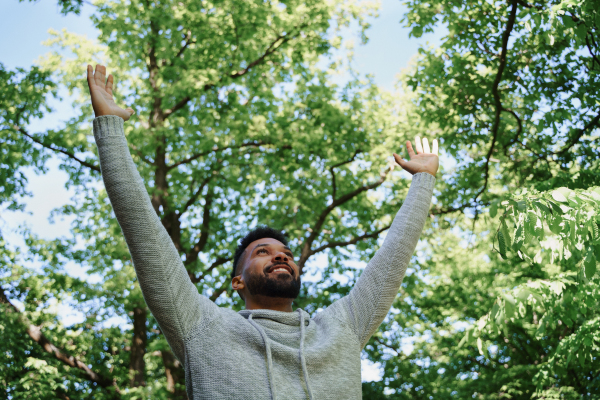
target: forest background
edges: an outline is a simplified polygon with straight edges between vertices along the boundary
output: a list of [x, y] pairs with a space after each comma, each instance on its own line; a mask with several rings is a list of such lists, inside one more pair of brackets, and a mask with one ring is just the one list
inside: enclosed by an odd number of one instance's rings
[[[51, 213], [52, 219], [68, 221], [69, 229], [62, 235], [40, 235], [32, 226], [3, 223], [0, 247], [0, 396], [10, 399], [186, 399], [182, 370], [143, 301], [125, 245], [102, 186], [90, 125], [92, 115], [83, 74], [88, 63], [104, 62], [117, 78], [117, 100], [137, 111], [126, 132], [132, 154], [146, 182], [153, 203], [200, 292], [225, 307], [241, 308], [240, 300], [229, 288], [228, 276], [235, 239], [247, 227], [262, 222], [288, 232], [299, 264], [305, 266], [305, 288], [296, 305], [314, 313], [346, 293], [381, 241], [408, 188], [409, 178], [391, 165], [388, 154], [416, 135], [440, 139], [443, 161], [430, 218], [397, 299], [386, 321], [365, 348], [364, 357], [378, 373], [363, 382], [363, 398], [493, 399], [510, 398], [600, 398], [598, 283], [600, 186], [598, 139], [600, 116], [600, 1], [411, 1], [376, 19], [378, 3], [339, 1], [97, 1], [92, 4], [68, 0], [58, 0], [58, 8], [72, 19], [84, 9], [99, 33], [96, 39], [61, 31], [50, 34], [51, 53], [24, 69], [6, 65], [0, 66], [0, 198], [3, 218], [33, 209], [27, 195], [44, 185], [42, 204], [55, 192], [58, 165], [70, 197]], [[432, 32], [433, 46], [423, 46], [391, 90], [391, 84], [366, 75], [350, 41], [365, 42], [380, 20], [392, 18], [417, 38]], [[368, 56], [382, 63], [400, 61], [384, 49]], [[64, 122], [50, 106], [71, 113]], [[390, 50], [404, 39], [389, 34]], [[77, 318], [64, 318], [65, 310], [79, 310]], [[32, 9], [43, 4], [14, 4]]]

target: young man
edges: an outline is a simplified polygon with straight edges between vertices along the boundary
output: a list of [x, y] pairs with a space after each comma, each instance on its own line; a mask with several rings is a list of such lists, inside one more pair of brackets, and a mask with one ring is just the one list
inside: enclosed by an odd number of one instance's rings
[[386, 316], [397, 293], [427, 217], [438, 167], [437, 143], [434, 139], [432, 152], [427, 141], [416, 138], [417, 155], [408, 141], [409, 162], [393, 154], [399, 165], [413, 175], [410, 190], [383, 243], [349, 294], [313, 317], [302, 309], [292, 310], [292, 302], [299, 294], [301, 273], [283, 235], [265, 226], [251, 232], [241, 241], [234, 257], [232, 286], [245, 301], [246, 309], [239, 312], [219, 307], [200, 294], [189, 278], [178, 253], [150, 203], [149, 196], [132, 160], [123, 131], [123, 124], [133, 113], [132, 109], [121, 109], [114, 102], [112, 95], [113, 76], [109, 75], [107, 81], [105, 66], [96, 66], [95, 72], [88, 66], [88, 81], [95, 117], [93, 125], [105, 186], [128, 245], [144, 297], [174, 353], [184, 367], [187, 393], [190, 399], [275, 399], [344, 400], [361, 398], [361, 350]]

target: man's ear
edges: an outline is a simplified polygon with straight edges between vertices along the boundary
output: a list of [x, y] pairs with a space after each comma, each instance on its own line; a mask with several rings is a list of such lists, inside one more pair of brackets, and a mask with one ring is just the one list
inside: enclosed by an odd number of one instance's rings
[[233, 289], [237, 291], [241, 290], [245, 288], [245, 283], [241, 275], [240, 275], [233, 277], [231, 284]]

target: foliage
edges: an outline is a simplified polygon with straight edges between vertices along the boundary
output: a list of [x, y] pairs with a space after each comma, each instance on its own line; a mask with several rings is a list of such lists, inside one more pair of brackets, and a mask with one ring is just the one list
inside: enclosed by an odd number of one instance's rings
[[[66, 374], [63, 360], [40, 350], [28, 366], [65, 384], [66, 388], [34, 388], [44, 393], [63, 390], [71, 398], [185, 398], [183, 370], [170, 351], [140, 292], [124, 241], [102, 185], [91, 130], [92, 115], [84, 75], [86, 63], [102, 62], [115, 76], [117, 102], [135, 107], [136, 115], [126, 126], [127, 139], [156, 211], [171, 236], [198, 290], [224, 306], [241, 308], [240, 299], [232, 293], [228, 278], [236, 238], [255, 223], [266, 223], [290, 233], [293, 248], [303, 266], [317, 254], [327, 252], [331, 262], [324, 272], [324, 282], [305, 286], [305, 295], [297, 304], [311, 310], [325, 306], [346, 290], [333, 278], [345, 259], [366, 260], [373, 254], [378, 235], [388, 227], [409, 186], [389, 165], [389, 148], [400, 148], [406, 138], [402, 133], [419, 119], [413, 112], [396, 108], [395, 100], [366, 80], [352, 80], [340, 87], [332, 83], [331, 74], [345, 66], [327, 60], [332, 50], [341, 46], [340, 29], [355, 21], [362, 33], [368, 26], [363, 18], [373, 11], [369, 3], [301, 1], [275, 2], [225, 1], [208, 8], [198, 2], [99, 2], [94, 20], [101, 33], [99, 43], [65, 31], [52, 33], [47, 45], [70, 51], [68, 57], [53, 51], [41, 60], [39, 65], [76, 97], [73, 106], [77, 113], [63, 128], [30, 135], [40, 147], [61, 157], [61, 168], [69, 174], [68, 186], [76, 193], [71, 203], [54, 212], [53, 216], [75, 216], [70, 237], [48, 241], [29, 235], [26, 256], [44, 266], [44, 271], [28, 271], [37, 289], [25, 284], [26, 271], [4, 267], [3, 287], [9, 308], [11, 299], [24, 301], [23, 318], [52, 298], [86, 311], [86, 322], [63, 328], [49, 309], [48, 322], [35, 320], [51, 343], [81, 361]], [[66, 276], [65, 267], [70, 261], [104, 278], [96, 286], [83, 282], [73, 288], [49, 277]], [[26, 333], [24, 321], [13, 332], [25, 341], [17, 350], [26, 355], [37, 340]], [[126, 316], [131, 325], [122, 331], [103, 324], [113, 316]], [[15, 384], [9, 389], [15, 398], [33, 388]], [[330, 64], [324, 70], [315, 66], [321, 59]], [[69, 345], [57, 333], [70, 332]], [[29, 359], [21, 357], [16, 365], [24, 368]], [[352, 245], [357, 251], [343, 250]]]
[[[30, 73], [2, 71], [1, 140], [13, 150], [1, 152], [0, 201], [18, 208], [15, 195], [25, 194], [24, 167], [42, 168], [48, 156], [59, 157], [75, 196], [52, 216], [74, 216], [70, 236], [49, 241], [25, 233], [26, 246], [18, 251], [2, 242], [0, 249], [0, 328], [2, 332], [0, 376], [7, 397], [17, 398], [172, 399], [185, 398], [183, 372], [144, 303], [122, 235], [102, 185], [91, 130], [92, 113], [84, 77], [86, 64], [104, 63], [115, 76], [117, 102], [137, 111], [126, 127], [127, 139], [156, 211], [180, 253], [191, 278], [200, 292], [225, 307], [242, 308], [227, 281], [235, 242], [248, 227], [261, 222], [286, 231], [306, 276], [320, 276], [318, 283], [307, 283], [295, 306], [314, 312], [347, 293], [361, 272], [351, 262], [369, 260], [405, 195], [409, 182], [388, 164], [389, 153], [416, 135], [437, 136], [446, 152], [430, 220], [390, 315], [365, 348], [365, 356], [382, 367], [382, 380], [363, 384], [364, 398], [474, 398], [485, 399], [574, 398], [599, 397], [598, 333], [598, 149], [599, 97], [598, 1], [524, 2], [410, 0], [404, 19], [415, 37], [444, 25], [449, 33], [439, 48], [424, 48], [399, 83], [401, 94], [391, 95], [352, 73], [346, 84], [333, 84], [333, 75], [348, 66], [330, 58], [342, 45], [341, 28], [355, 26], [366, 41], [367, 16], [375, 12], [374, 4], [342, 1], [178, 1], [97, 1], [93, 21], [102, 34], [97, 42], [65, 31], [52, 33], [47, 45], [70, 53], [49, 52]], [[77, 97], [73, 104], [77, 114], [60, 129], [37, 133], [28, 132], [29, 117], [47, 111], [44, 98], [61, 84]], [[62, 302], [85, 312], [85, 322], [63, 327], [54, 308]], [[64, 271], [69, 262], [103, 278], [97, 284], [74, 278]], [[107, 322], [112, 317], [126, 318], [128, 324], [118, 328]]]
[[[527, 192], [503, 202], [499, 206], [504, 212], [497, 235], [500, 255], [507, 259], [507, 249], [511, 248], [521, 258], [531, 264], [544, 265], [549, 277], [529, 281], [501, 294], [494, 304], [491, 311], [484, 316], [468, 331], [461, 343], [475, 342], [482, 357], [489, 348], [481, 337], [497, 337], [508, 331], [513, 324], [521, 325], [544, 350], [546, 361], [538, 365], [539, 370], [533, 379], [540, 389], [554, 386], [574, 368], [574, 373], [582, 376], [582, 382], [587, 377], [595, 377], [600, 365], [596, 355], [600, 349], [600, 337], [597, 330], [600, 317], [598, 310], [600, 299], [599, 280], [596, 271], [600, 254], [600, 239], [598, 225], [600, 221], [600, 188], [572, 191], [566, 188], [559, 188], [546, 193]], [[592, 380], [586, 387], [588, 393], [600, 393], [600, 385]], [[560, 340], [554, 347], [545, 344], [555, 332], [560, 332]], [[532, 257], [526, 253], [536, 251]], [[492, 214], [497, 211], [492, 207]]]
[[30, 140], [23, 140], [23, 136], [19, 131], [19, 126], [26, 126], [33, 118], [40, 117], [44, 111], [50, 111], [46, 104], [46, 94], [54, 93], [55, 85], [50, 79], [50, 72], [42, 70], [38, 67], [34, 67], [29, 71], [19, 68], [15, 71], [6, 70], [0, 62], [0, 91], [3, 95], [0, 100], [0, 204], [5, 205], [10, 209], [16, 209], [20, 208], [17, 196], [22, 196], [26, 194], [26, 180], [20, 170], [26, 166], [32, 166], [41, 171], [48, 156], [32, 145]]
[[365, 392], [382, 393], [391, 398], [516, 398], [594, 398], [598, 396], [598, 350], [594, 328], [597, 322], [597, 252], [593, 222], [597, 211], [595, 191], [582, 189], [598, 186], [599, 63], [598, 30], [600, 26], [598, 1], [414, 1], [407, 1], [408, 10], [403, 19], [417, 37], [440, 26], [447, 26], [448, 34], [439, 48], [422, 48], [411, 70], [402, 78], [425, 125], [438, 130], [443, 146], [456, 164], [444, 176], [433, 212], [439, 215], [424, 234], [417, 263], [405, 281], [403, 291], [379, 335], [370, 342], [367, 351], [370, 361], [382, 360], [383, 380], [365, 385]]
[[[79, 15], [81, 11], [81, 8], [85, 2], [86, 3], [91, 4], [83, 0], [58, 0], [57, 6], [60, 6], [60, 10], [61, 14], [66, 15], [70, 13], [75, 13], [73, 14]], [[27, 1], [31, 2], [35, 2], [38, 0], [19, 0], [19, 2]]]
[[448, 37], [438, 49], [421, 49], [418, 64], [406, 77], [407, 84], [419, 94], [415, 102], [427, 123], [439, 126], [445, 147], [459, 163], [447, 192], [456, 208], [486, 205], [507, 189], [526, 186], [544, 190], [556, 187], [582, 188], [599, 185], [596, 128], [599, 122], [600, 52], [598, 38], [600, 2], [596, 1], [542, 1], [530, 3], [515, 0], [508, 2], [482, 1], [410, 1], [405, 20], [416, 36], [431, 29], [438, 20], [448, 25]]

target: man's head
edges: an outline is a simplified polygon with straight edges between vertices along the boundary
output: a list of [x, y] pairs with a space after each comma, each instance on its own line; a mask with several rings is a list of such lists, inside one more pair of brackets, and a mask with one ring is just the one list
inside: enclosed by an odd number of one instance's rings
[[286, 299], [294, 300], [299, 294], [301, 283], [299, 267], [295, 263], [285, 235], [281, 232], [266, 226], [260, 226], [249, 232], [240, 242], [234, 256], [232, 276], [232, 286], [248, 304], [248, 297], [262, 297]]

